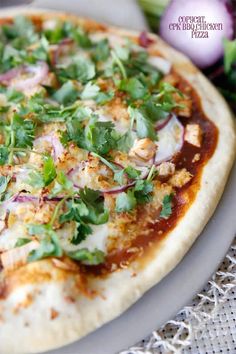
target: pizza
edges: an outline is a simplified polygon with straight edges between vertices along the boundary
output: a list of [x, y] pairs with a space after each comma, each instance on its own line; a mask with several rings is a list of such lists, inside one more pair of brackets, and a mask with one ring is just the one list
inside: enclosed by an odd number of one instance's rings
[[170, 47], [155, 35], [128, 31], [108, 26], [62, 13], [41, 12], [1, 18], [0, 29], [0, 262], [0, 306], [1, 312], [0, 353], [36, 353], [65, 345], [82, 337], [122, 313], [177, 265], [207, 223], [215, 208], [223, 191], [235, 155], [235, 133], [230, 111], [219, 93], [187, 58]]

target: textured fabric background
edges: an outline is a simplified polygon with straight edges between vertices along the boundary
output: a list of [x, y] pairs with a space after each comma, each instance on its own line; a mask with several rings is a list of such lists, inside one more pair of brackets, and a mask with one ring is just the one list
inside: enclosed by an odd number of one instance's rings
[[119, 354], [168, 354], [172, 353], [179, 354], [201, 354], [236, 353], [236, 237], [228, 253], [218, 270], [202, 291], [193, 299], [192, 303], [187, 306], [172, 320], [168, 322], [160, 329], [152, 333], [152, 335], [128, 350], [120, 352]]

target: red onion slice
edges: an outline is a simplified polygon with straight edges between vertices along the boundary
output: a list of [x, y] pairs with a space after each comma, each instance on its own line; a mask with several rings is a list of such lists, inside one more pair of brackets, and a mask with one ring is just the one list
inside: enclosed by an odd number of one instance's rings
[[105, 190], [101, 190], [100, 192], [104, 194], [117, 194], [125, 191], [129, 188], [134, 186], [135, 185], [135, 181], [134, 181], [130, 183], [129, 184], [120, 186]]
[[171, 114], [166, 117], [167, 118], [162, 119], [159, 121], [158, 122], [156, 126], [156, 130], [158, 131], [164, 128], [169, 122], [172, 118], [172, 114]]
[[52, 147], [53, 151], [52, 154], [54, 161], [56, 161], [61, 157], [64, 152], [64, 148], [59, 139], [54, 135], [47, 135], [40, 137], [36, 139], [35, 138], [34, 145], [36, 142], [36, 145], [42, 143], [43, 141], [47, 141]]
[[10, 69], [10, 70], [0, 75], [0, 83], [5, 85], [9, 84], [9, 80], [10, 81], [20, 74], [22, 72], [23, 68], [22, 67], [18, 67], [16, 68]]
[[[38, 65], [32, 65], [20, 68], [18, 73], [10, 80], [10, 84], [9, 86], [21, 91], [24, 91], [29, 90], [33, 88], [39, 84], [45, 79], [47, 75], [49, 70], [48, 65], [44, 62], [40, 62], [36, 64]], [[33, 75], [28, 77], [28, 74]], [[26, 77], [22, 76], [26, 74]]]
[[52, 48], [51, 53], [51, 64], [54, 66], [56, 66], [58, 62], [60, 56], [63, 52], [64, 48], [71, 46], [74, 42], [75, 41], [71, 38], [64, 38], [59, 44], [54, 47], [56, 48]]
[[157, 165], [164, 161], [167, 161], [171, 159], [175, 154], [181, 150], [184, 142], [184, 128], [182, 124], [180, 122], [175, 115], [172, 115], [172, 117], [169, 121], [165, 126], [165, 127], [160, 130], [159, 129], [158, 138], [157, 146], [158, 144], [157, 152], [155, 158], [155, 164]]
[[[160, 29], [161, 36], [170, 44], [190, 57], [195, 64], [202, 68], [208, 67], [216, 62], [223, 54], [223, 46], [222, 39], [225, 38], [231, 39], [233, 35], [233, 30], [234, 24], [232, 14], [229, 13], [225, 1], [215, 0], [172, 0], [161, 18]], [[203, 27], [209, 24], [221, 24], [223, 28], [208, 29]], [[191, 22], [190, 17], [201, 17], [203, 22]], [[174, 24], [180, 25], [174, 28]], [[188, 25], [190, 29], [186, 29]]]
[[141, 32], [138, 39], [139, 45], [143, 47], [143, 48], [147, 48], [155, 41], [149, 37], [148, 36], [147, 32], [143, 31], [144, 32]]

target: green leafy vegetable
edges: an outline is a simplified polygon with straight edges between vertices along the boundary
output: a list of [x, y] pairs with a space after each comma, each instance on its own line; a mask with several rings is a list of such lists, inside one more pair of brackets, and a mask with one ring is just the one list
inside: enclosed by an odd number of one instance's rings
[[135, 185], [134, 190], [134, 195], [138, 204], [144, 204], [149, 202], [152, 200], [152, 196], [153, 186], [152, 182], [148, 180], [138, 180]]
[[27, 119], [23, 119], [20, 115], [16, 114], [14, 114], [12, 122], [10, 128], [10, 135], [12, 131], [13, 135], [14, 133], [14, 138], [11, 139], [11, 147], [16, 147], [23, 148], [32, 147], [33, 145], [34, 138], [35, 134], [35, 125], [32, 120]]
[[92, 56], [93, 60], [97, 62], [101, 61], [105, 61], [108, 59], [110, 52], [108, 39], [104, 39], [96, 43], [94, 50], [93, 48]]
[[62, 223], [70, 221], [75, 221], [76, 223], [76, 231], [71, 240], [71, 243], [76, 245], [85, 240], [88, 235], [92, 233], [92, 230], [90, 226], [83, 221], [83, 217], [89, 214], [88, 208], [87, 208], [85, 203], [84, 203], [80, 200], [71, 200], [73, 201], [68, 201], [67, 206], [68, 211], [60, 216], [59, 221]]
[[55, 179], [57, 175], [56, 170], [54, 163], [54, 162], [51, 156], [45, 156], [43, 159], [43, 167], [42, 172], [36, 171], [37, 170], [33, 171], [29, 174], [29, 180], [26, 182], [32, 186], [36, 188], [42, 188], [47, 186]]
[[166, 219], [171, 215], [172, 211], [172, 204], [173, 194], [169, 194], [171, 195], [166, 195], [163, 199], [162, 204], [162, 208], [160, 213], [160, 217]]
[[105, 258], [104, 252], [100, 251], [102, 250], [95, 249], [94, 251], [90, 251], [86, 248], [84, 248], [76, 251], [70, 252], [67, 253], [68, 256], [73, 259], [79, 261], [83, 264], [88, 265], [96, 265], [100, 264], [104, 262]]
[[17, 239], [17, 242], [16, 242], [14, 247], [20, 247], [32, 241], [31, 239], [27, 238], [21, 238]]
[[133, 188], [131, 191], [131, 189], [126, 192], [123, 192], [118, 195], [116, 199], [116, 210], [118, 213], [123, 212], [128, 212], [135, 208], [137, 204], [136, 198], [135, 198]]
[[121, 82], [119, 86], [119, 89], [128, 93], [132, 99], [135, 99], [133, 100], [144, 98], [144, 97], [148, 92], [147, 88], [138, 78], [134, 77], [131, 78], [125, 79], [124, 78]]
[[64, 105], [68, 104], [75, 101], [78, 95], [78, 91], [73, 82], [71, 81], [67, 81], [66, 83], [61, 86], [61, 88], [54, 93], [53, 98], [58, 102]]
[[79, 82], [85, 83], [94, 78], [96, 72], [95, 71], [95, 67], [94, 63], [87, 58], [79, 57], [72, 63], [68, 66], [59, 70], [59, 77], [63, 82], [69, 79], [76, 80], [81, 81]]
[[71, 193], [71, 190], [73, 190], [73, 184], [62, 171], [61, 171], [57, 173], [57, 175], [54, 186], [51, 192], [51, 196], [53, 197], [63, 192]]
[[124, 176], [126, 176], [130, 179], [136, 179], [140, 176], [141, 172], [133, 167], [131, 166], [129, 166], [123, 169], [115, 169], [117, 170], [114, 175], [114, 180], [118, 182], [121, 185], [123, 185], [125, 181], [124, 180]]
[[7, 163], [9, 156], [9, 149], [6, 147], [2, 145], [0, 145], [0, 165], [3, 165]]
[[85, 221], [92, 224], [98, 225], [103, 224], [107, 222], [109, 217], [108, 210], [105, 208], [104, 203], [104, 198], [100, 192], [85, 187], [85, 188], [80, 190], [80, 197], [85, 204], [88, 210], [88, 214], [83, 216], [84, 221]]
[[154, 126], [151, 121], [147, 119], [147, 118], [142, 112], [142, 111], [136, 108], [129, 107], [129, 113], [131, 117], [136, 123], [137, 134], [139, 138], [149, 138], [153, 140], [157, 140], [157, 135], [155, 131]]
[[10, 177], [2, 176], [0, 176], [0, 195], [4, 193], [5, 193], [6, 190], [9, 182], [10, 181]]
[[227, 39], [225, 39], [223, 40], [224, 48], [224, 64], [225, 72], [228, 73], [229, 73], [231, 69], [233, 64], [236, 63], [236, 39], [231, 41]]
[[93, 82], [89, 82], [85, 85], [84, 89], [81, 94], [81, 99], [83, 100], [95, 98], [98, 94], [100, 90], [99, 86], [96, 86], [98, 85], [91, 83]]
[[28, 257], [28, 262], [30, 262], [42, 259], [50, 256], [61, 257], [63, 253], [57, 234], [53, 230], [51, 226], [47, 224], [45, 225], [29, 225], [28, 230], [31, 236], [32, 235], [36, 235], [41, 237], [40, 246], [35, 250], [31, 251]]

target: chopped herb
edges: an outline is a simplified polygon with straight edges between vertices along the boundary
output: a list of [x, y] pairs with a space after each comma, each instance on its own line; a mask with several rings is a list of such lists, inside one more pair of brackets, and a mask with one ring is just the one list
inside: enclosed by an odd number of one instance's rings
[[124, 178], [125, 174], [129, 179], [136, 179], [140, 176], [141, 172], [133, 167], [131, 166], [129, 166], [123, 169], [118, 169], [116, 173], [115, 171], [114, 178], [114, 180], [118, 182], [121, 185], [125, 184], [124, 183]]
[[236, 63], [236, 39], [231, 41], [225, 38], [223, 41], [224, 47], [224, 64], [225, 72], [228, 73], [229, 73], [232, 67], [232, 65]]
[[56, 91], [53, 95], [53, 98], [58, 102], [64, 105], [69, 104], [75, 101], [78, 95], [78, 91], [72, 81], [67, 81], [66, 83], [62, 85], [60, 89]]
[[91, 99], [97, 97], [98, 94], [100, 90], [99, 86], [96, 86], [98, 85], [91, 83], [93, 82], [88, 82], [85, 86], [81, 94], [81, 98], [82, 100]]
[[35, 125], [33, 121], [28, 119], [24, 119], [20, 116], [18, 114], [14, 114], [12, 122], [10, 128], [10, 133], [13, 132], [14, 134], [14, 141], [15, 142], [11, 141], [11, 147], [18, 147], [23, 148], [32, 147], [33, 145], [34, 138], [35, 134]]
[[95, 44], [95, 48], [94, 48], [92, 53], [92, 57], [95, 62], [103, 61], [103, 62], [107, 60], [109, 56], [110, 52], [109, 45], [109, 43], [107, 39], [104, 39]]
[[125, 79], [124, 78], [121, 82], [119, 86], [119, 89], [128, 93], [132, 99], [135, 99], [133, 100], [144, 98], [144, 97], [148, 92], [147, 88], [138, 78], [134, 77], [131, 78]]
[[19, 238], [15, 244], [14, 248], [15, 247], [20, 247], [32, 241], [31, 239], [27, 238]]
[[76, 245], [85, 240], [88, 235], [92, 233], [92, 231], [91, 227], [82, 220], [84, 216], [88, 215], [89, 213], [88, 209], [85, 203], [84, 203], [80, 200], [73, 200], [67, 202], [67, 207], [68, 211], [60, 216], [59, 221], [62, 223], [70, 221], [75, 221], [76, 223], [76, 231], [71, 240], [71, 243]]
[[98, 225], [103, 224], [107, 222], [109, 217], [108, 210], [105, 208], [104, 203], [104, 198], [101, 193], [101, 192], [90, 189], [86, 187], [85, 188], [80, 190], [80, 197], [85, 204], [88, 210], [88, 214], [83, 216], [84, 221], [85, 221], [92, 224]]
[[138, 180], [135, 185], [134, 190], [134, 195], [138, 204], [144, 204], [150, 202], [152, 199], [153, 184], [148, 180]]
[[2, 145], [0, 145], [0, 165], [3, 165], [7, 163], [9, 156], [9, 149], [6, 147]]
[[166, 219], [171, 215], [172, 211], [172, 204], [173, 194], [169, 194], [171, 195], [166, 195], [163, 199], [162, 204], [162, 208], [160, 213], [160, 217]]
[[114, 91], [110, 91], [108, 92], [98, 92], [97, 96], [95, 98], [96, 103], [100, 105], [102, 105], [110, 101], [114, 98], [115, 94]]
[[79, 82], [85, 83], [94, 78], [95, 76], [95, 67], [94, 63], [87, 58], [79, 57], [72, 63], [68, 66], [64, 68], [59, 69], [59, 71], [58, 75], [62, 82], [64, 82], [69, 79], [76, 80], [81, 81]]
[[97, 265], [103, 263], [105, 258], [104, 252], [100, 251], [102, 250], [95, 249], [94, 251], [90, 251], [86, 248], [83, 248], [76, 251], [70, 252], [67, 253], [68, 256], [73, 259], [79, 261], [83, 264], [88, 265]]
[[50, 256], [61, 257], [63, 253], [63, 251], [60, 245], [58, 237], [50, 225], [46, 224], [47, 225], [29, 225], [28, 230], [31, 236], [32, 235], [36, 235], [40, 237], [41, 239], [39, 248], [30, 252], [30, 253], [27, 260], [30, 262], [42, 259]]
[[131, 189], [126, 192], [123, 192], [118, 195], [116, 199], [116, 210], [118, 213], [123, 212], [128, 212], [135, 208], [137, 203], [136, 199], [134, 195], [134, 190], [131, 190]]
[[48, 186], [56, 177], [56, 169], [54, 163], [54, 162], [51, 156], [44, 156], [43, 160], [43, 167], [42, 172], [36, 171], [38, 170], [32, 171], [29, 175], [29, 180], [26, 182], [32, 186], [36, 188], [42, 188]]
[[10, 181], [10, 177], [0, 176], [0, 194], [1, 196], [4, 192], [5, 193], [6, 190], [9, 182]]
[[147, 118], [142, 112], [142, 111], [136, 108], [129, 107], [129, 113], [131, 117], [136, 123], [137, 134], [139, 138], [147, 138], [147, 137], [153, 140], [157, 140], [157, 135], [155, 131], [154, 126], [151, 121], [147, 119]]
[[57, 175], [54, 186], [51, 192], [51, 196], [53, 197], [60, 193], [64, 192], [68, 192], [70, 193], [73, 188], [73, 184], [62, 171], [61, 171], [57, 173]]

